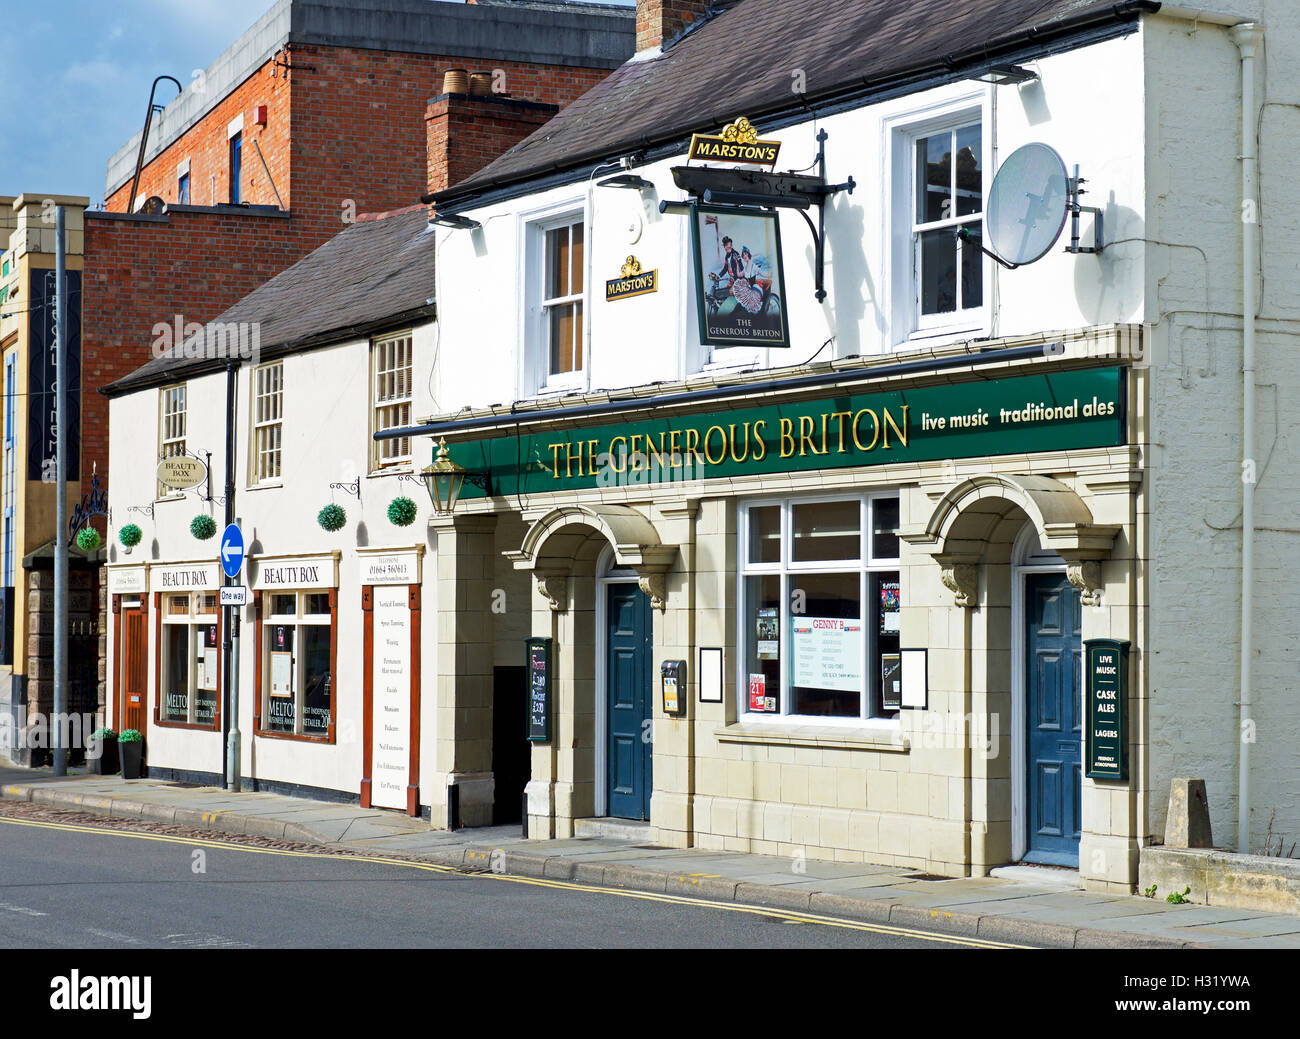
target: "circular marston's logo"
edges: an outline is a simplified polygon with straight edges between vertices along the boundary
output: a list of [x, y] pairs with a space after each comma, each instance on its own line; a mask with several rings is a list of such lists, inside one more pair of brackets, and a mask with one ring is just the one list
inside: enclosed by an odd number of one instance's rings
[[205, 465], [196, 459], [179, 456], [161, 459], [157, 466], [157, 478], [160, 483], [172, 489], [181, 490], [192, 488], [203, 482], [206, 477]]

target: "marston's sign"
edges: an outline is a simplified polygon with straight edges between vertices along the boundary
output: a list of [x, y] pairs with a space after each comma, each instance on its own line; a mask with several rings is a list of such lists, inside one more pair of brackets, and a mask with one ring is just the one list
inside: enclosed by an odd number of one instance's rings
[[657, 291], [657, 270], [642, 273], [641, 263], [633, 256], [628, 256], [620, 271], [620, 277], [606, 282], [606, 302], [639, 296]]
[[161, 459], [157, 467], [157, 480], [166, 487], [178, 490], [188, 489], [199, 485], [206, 477], [206, 469], [203, 463], [195, 459], [183, 456], [174, 456]]
[[774, 167], [780, 148], [780, 142], [759, 140], [756, 129], [752, 126], [747, 118], [742, 117], [726, 127], [720, 135], [693, 135], [688, 156], [689, 160], [705, 160], [719, 162], [739, 163]]

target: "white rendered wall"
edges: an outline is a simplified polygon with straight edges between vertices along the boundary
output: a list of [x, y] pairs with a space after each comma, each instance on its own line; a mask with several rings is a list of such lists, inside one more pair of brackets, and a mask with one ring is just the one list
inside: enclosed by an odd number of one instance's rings
[[[342, 551], [339, 581], [335, 745], [252, 736], [254, 671], [253, 610], [246, 608], [241, 626], [240, 705], [244, 775], [286, 783], [358, 793], [362, 769], [363, 628], [358, 547], [425, 547], [422, 599], [422, 777], [433, 775], [434, 692], [437, 674], [434, 583], [436, 564], [426, 525], [431, 506], [424, 487], [388, 475], [367, 476], [370, 439], [369, 342], [363, 339], [284, 358], [284, 428], [281, 487], [248, 488], [249, 370], [239, 369], [236, 477], [236, 508], [252, 557]], [[155, 387], [114, 399], [110, 404], [112, 543], [109, 563], [215, 560], [219, 539], [197, 542], [188, 531], [191, 520], [202, 511], [214, 516], [220, 530], [225, 511], [188, 493], [182, 500], [157, 502], [153, 519], [125, 510], [154, 501], [159, 392]], [[221, 735], [153, 724], [155, 631], [151, 588], [148, 613], [149, 765], [202, 772], [221, 771]], [[219, 373], [188, 380], [187, 446], [191, 452], [211, 450], [215, 495], [224, 493], [225, 451], [225, 374]], [[413, 412], [422, 415], [432, 408], [427, 376], [435, 344], [433, 324], [416, 327], [413, 340], [415, 370]], [[387, 504], [399, 494], [412, 498], [420, 512], [412, 526], [398, 529], [387, 520]], [[317, 511], [333, 500], [347, 511], [347, 526], [330, 534], [317, 525]], [[116, 531], [129, 521], [140, 524], [144, 540], [128, 558], [116, 540]], [[361, 501], [328, 485], [350, 482], [360, 475]], [[414, 442], [415, 470], [429, 463], [427, 440]], [[109, 674], [117, 667], [110, 655]], [[430, 803], [422, 787], [421, 803]]]

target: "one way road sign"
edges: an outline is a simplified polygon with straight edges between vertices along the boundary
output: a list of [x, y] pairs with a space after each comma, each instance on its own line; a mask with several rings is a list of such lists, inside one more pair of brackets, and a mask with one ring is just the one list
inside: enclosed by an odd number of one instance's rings
[[224, 574], [231, 579], [238, 576], [241, 570], [245, 553], [245, 546], [242, 532], [237, 524], [230, 524], [224, 530], [221, 539], [220, 560]]

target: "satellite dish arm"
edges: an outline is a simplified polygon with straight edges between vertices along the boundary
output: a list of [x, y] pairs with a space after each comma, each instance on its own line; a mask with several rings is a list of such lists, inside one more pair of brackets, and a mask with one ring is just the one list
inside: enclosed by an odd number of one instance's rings
[[968, 227], [961, 227], [954, 232], [954, 236], [961, 241], [974, 245], [1004, 268], [1010, 270], [1021, 268], [1022, 264], [1008, 262], [987, 248], [983, 246], [979, 237], [972, 235]]

